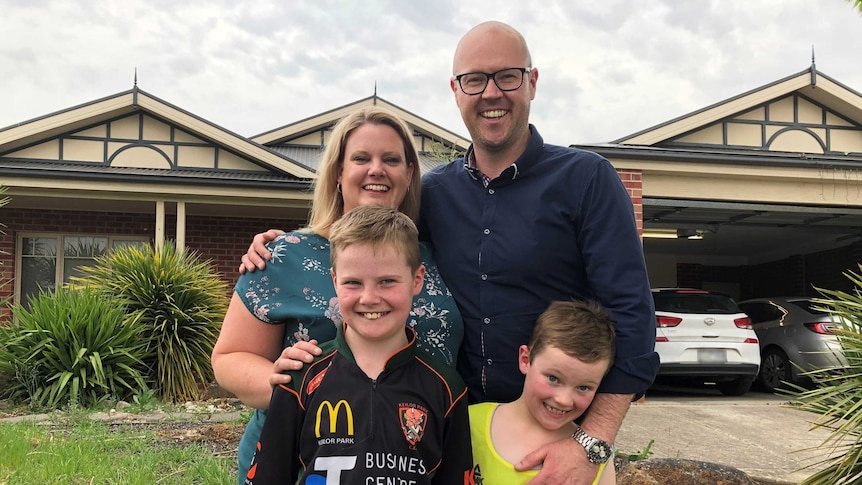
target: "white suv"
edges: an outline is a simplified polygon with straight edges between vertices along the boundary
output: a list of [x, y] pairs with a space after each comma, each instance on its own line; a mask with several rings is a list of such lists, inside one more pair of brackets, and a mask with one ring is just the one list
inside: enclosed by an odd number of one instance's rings
[[672, 288], [652, 289], [656, 312], [656, 340], [655, 349], [659, 354], [661, 363], [659, 377], [681, 378], [702, 382], [714, 382], [721, 394], [737, 396], [747, 392], [757, 376], [761, 360], [758, 339], [752, 327], [751, 319], [742, 312], [734, 300], [726, 294], [700, 289]]

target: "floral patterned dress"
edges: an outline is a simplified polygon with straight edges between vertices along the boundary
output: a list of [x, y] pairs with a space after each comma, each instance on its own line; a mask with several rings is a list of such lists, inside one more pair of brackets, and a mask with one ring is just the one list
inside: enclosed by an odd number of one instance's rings
[[[265, 324], [285, 324], [284, 349], [301, 340], [329, 341], [335, 337], [337, 328], [343, 321], [338, 308], [336, 295], [330, 274], [330, 245], [328, 240], [314, 233], [289, 232], [267, 244], [272, 256], [265, 269], [241, 275], [234, 289], [249, 311]], [[426, 269], [423, 291], [414, 298], [413, 307], [407, 323], [416, 333], [419, 347], [454, 367], [463, 336], [463, 322], [456, 304], [438, 271], [430, 248], [424, 242], [420, 246], [420, 257]], [[239, 483], [243, 484], [266, 413], [257, 409], [245, 431], [239, 450]]]

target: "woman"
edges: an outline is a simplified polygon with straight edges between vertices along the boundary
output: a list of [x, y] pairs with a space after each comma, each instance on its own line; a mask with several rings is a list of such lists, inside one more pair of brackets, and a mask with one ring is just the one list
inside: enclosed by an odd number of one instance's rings
[[[288, 381], [288, 376], [279, 374], [286, 368], [283, 350], [300, 341], [324, 341], [332, 339], [341, 320], [329, 271], [330, 250], [327, 238], [332, 224], [348, 211], [360, 205], [375, 204], [397, 207], [415, 221], [418, 217], [421, 176], [418, 157], [409, 128], [391, 112], [377, 107], [368, 107], [348, 115], [335, 126], [323, 156], [319, 176], [315, 184], [312, 210], [308, 227], [281, 235], [268, 245], [273, 256], [264, 270], [240, 275], [212, 355], [212, 363], [217, 382], [255, 410], [239, 445], [239, 484], [243, 482], [249, 468], [274, 386]], [[408, 324], [415, 328], [421, 347], [453, 366], [463, 335], [461, 316], [432, 259], [430, 248], [422, 246], [420, 255], [427, 270], [423, 292], [416, 298]]]

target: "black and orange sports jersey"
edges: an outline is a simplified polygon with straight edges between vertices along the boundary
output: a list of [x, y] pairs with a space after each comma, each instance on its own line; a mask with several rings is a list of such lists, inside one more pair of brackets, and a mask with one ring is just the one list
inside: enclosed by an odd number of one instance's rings
[[322, 344], [322, 355], [299, 371], [291, 372], [291, 384], [275, 388], [255, 456], [246, 480], [246, 485], [287, 484], [325, 485], [344, 484], [447, 485], [469, 483], [472, 464], [470, 433], [465, 385], [455, 371], [415, 346], [415, 332], [407, 328], [409, 344], [390, 357], [382, 373], [372, 380], [358, 367], [340, 328], [334, 340]]

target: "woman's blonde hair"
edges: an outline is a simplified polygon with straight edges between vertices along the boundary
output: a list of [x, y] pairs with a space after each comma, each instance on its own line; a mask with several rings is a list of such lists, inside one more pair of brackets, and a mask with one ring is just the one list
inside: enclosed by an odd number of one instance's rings
[[334, 127], [321, 160], [318, 177], [314, 183], [313, 203], [308, 226], [303, 230], [315, 232], [327, 238], [331, 225], [344, 214], [344, 200], [338, 185], [338, 178], [342, 170], [347, 139], [354, 130], [367, 123], [388, 126], [394, 129], [403, 142], [407, 167], [413, 167], [413, 173], [404, 199], [398, 209], [416, 222], [419, 216], [421, 185], [421, 173], [418, 155], [411, 132], [407, 125], [391, 111], [377, 106], [372, 106], [357, 110], [340, 120]]

